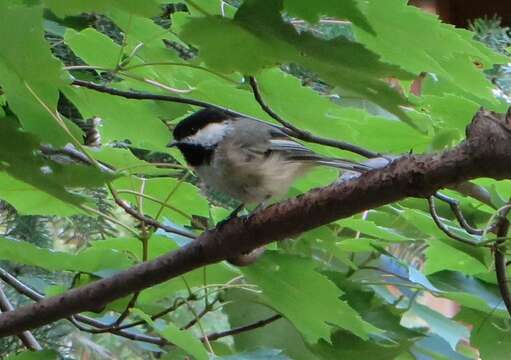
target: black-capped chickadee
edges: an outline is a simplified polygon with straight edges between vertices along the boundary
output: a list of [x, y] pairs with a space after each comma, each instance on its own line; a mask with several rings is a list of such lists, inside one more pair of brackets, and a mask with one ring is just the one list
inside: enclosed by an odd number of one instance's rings
[[315, 166], [324, 165], [357, 172], [365, 172], [371, 168], [346, 160], [321, 156], [294, 140], [277, 127], [267, 123], [241, 116], [237, 117], [215, 109], [207, 108], [195, 113], [179, 122], [173, 132], [174, 140], [168, 145], [178, 147], [188, 164], [192, 166], [205, 186], [211, 189], [228, 195], [244, 204], [254, 203], [260, 204], [271, 197], [285, 195], [294, 180]]

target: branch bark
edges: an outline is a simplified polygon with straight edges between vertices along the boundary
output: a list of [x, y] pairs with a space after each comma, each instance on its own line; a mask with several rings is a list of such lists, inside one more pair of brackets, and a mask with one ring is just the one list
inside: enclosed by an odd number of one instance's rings
[[[38, 351], [42, 350], [42, 348], [36, 339], [30, 331], [24, 331], [16, 335], [20, 340], [26, 348], [32, 351]], [[14, 308], [2, 288], [0, 286], [0, 308], [1, 312], [15, 311]]]
[[198, 238], [180, 249], [93, 283], [15, 310], [0, 315], [0, 336], [13, 335], [25, 330], [41, 326], [83, 311], [97, 309], [114, 300], [173, 278], [197, 268], [233, 257], [275, 241], [282, 240], [341, 218], [348, 217], [362, 211], [398, 201], [410, 196], [427, 197], [442, 188], [480, 177], [499, 179], [511, 178], [511, 128], [502, 115], [480, 110], [467, 130], [467, 140], [456, 147], [440, 153], [420, 156], [412, 155], [403, 157], [384, 168], [371, 171], [351, 180], [312, 191], [299, 197], [262, 210], [245, 219], [235, 218], [220, 228], [207, 231]]
[[494, 245], [494, 258], [497, 281], [502, 298], [508, 312], [511, 316], [511, 295], [508, 284], [507, 273], [507, 268], [506, 253], [507, 247], [504, 240], [508, 235], [510, 223], [507, 217], [511, 209], [511, 205], [509, 204], [500, 211], [499, 217], [496, 223], [495, 232], [498, 238], [502, 238]]

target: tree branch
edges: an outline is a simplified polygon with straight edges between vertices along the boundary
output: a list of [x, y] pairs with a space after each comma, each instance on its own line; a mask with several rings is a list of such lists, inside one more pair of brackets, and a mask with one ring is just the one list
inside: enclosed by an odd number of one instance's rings
[[[223, 337], [239, 334], [248, 331], [262, 327], [267, 325], [283, 317], [279, 313], [268, 318], [246, 325], [231, 329], [226, 331], [214, 333], [206, 336], [209, 341], [213, 341]], [[204, 341], [204, 337], [200, 340]]]
[[506, 252], [505, 239], [507, 238], [510, 224], [507, 216], [511, 209], [511, 205], [507, 205], [500, 213], [498, 216], [499, 217], [496, 223], [496, 236], [502, 240], [498, 240], [494, 247], [494, 258], [497, 281], [502, 298], [510, 316], [511, 314], [511, 295], [508, 284], [507, 275]]
[[[20, 340], [26, 348], [32, 351], [38, 351], [43, 350], [41, 346], [33, 335], [30, 331], [24, 331], [16, 335]], [[0, 308], [1, 312], [6, 312], [15, 310], [5, 293], [0, 286]]]
[[[203, 101], [176, 96], [147, 93], [146, 92], [124, 91], [81, 80], [75, 79], [72, 84], [78, 86], [83, 87], [100, 92], [122, 97], [129, 99], [142, 100], [149, 100], [164, 101], [185, 104], [206, 108], [216, 109], [234, 117], [244, 117], [260, 121], [260, 120], [248, 115], [237, 112], [227, 108]], [[378, 157], [379, 154], [348, 143], [334, 140], [317, 137], [310, 133], [301, 130], [288, 123], [270, 110], [269, 113], [263, 106], [263, 109], [272, 117], [285, 126], [281, 130], [289, 135], [307, 142], [315, 143], [337, 148], [353, 152], [369, 158]]]
[[468, 233], [474, 235], [480, 236], [484, 234], [484, 230], [474, 228], [469, 224], [465, 218], [461, 209], [458, 201], [440, 193], [437, 193], [433, 196], [443, 201], [449, 205], [457, 220], [460, 226]]
[[[35, 301], [40, 301], [44, 299], [44, 295], [34, 290], [22, 282], [2, 268], [0, 268], [0, 279], [12, 287], [21, 294], [22, 294]], [[122, 329], [146, 323], [144, 320], [137, 324], [127, 324], [114, 330], [110, 331], [112, 334], [133, 340], [150, 343], [161, 346], [169, 343], [166, 340], [160, 337], [155, 337], [153, 336], [125, 331]], [[89, 330], [77, 323], [77, 321], [100, 329], [107, 328], [109, 325], [87, 316], [79, 315], [68, 317], [68, 320], [81, 330], [85, 331]]]
[[114, 200], [116, 204], [122, 208], [125, 212], [133, 217], [146, 224], [152, 226], [156, 228], [160, 228], [167, 232], [176, 234], [185, 237], [189, 239], [194, 239], [196, 238], [194, 234], [186, 231], [181, 230], [177, 228], [165, 225], [151, 218], [145, 216], [137, 211], [131, 207], [125, 202], [120, 198], [115, 190], [112, 186], [108, 186]]
[[176, 96], [168, 95], [154, 94], [145, 92], [133, 91], [125, 91], [112, 88], [86, 81], [75, 79], [71, 84], [81, 87], [83, 87], [100, 92], [135, 100], [151, 100], [171, 102], [191, 105], [206, 108], [212, 108], [226, 113], [233, 116], [239, 116], [251, 118], [250, 116], [237, 112], [227, 108], [203, 101]]
[[19, 307], [14, 311], [0, 314], [0, 336], [13, 335], [25, 330], [44, 325], [80, 312], [99, 308], [114, 300], [163, 282], [200, 267], [234, 257], [275, 241], [286, 239], [341, 218], [346, 218], [362, 211], [398, 201], [410, 196], [429, 197], [442, 188], [480, 177], [499, 179], [511, 178], [511, 129], [503, 120], [503, 116], [482, 110], [476, 116], [467, 131], [468, 139], [456, 147], [440, 153], [420, 156], [411, 155], [400, 158], [384, 168], [369, 171], [359, 177], [323, 188], [313, 190], [299, 197], [261, 210], [244, 219], [236, 218], [219, 228], [205, 232], [195, 240], [174, 251], [109, 277], [27, 306]]
[[449, 237], [457, 241], [470, 245], [479, 245], [472, 241], [457, 235], [450, 231], [442, 221], [439, 216], [437, 212], [435, 202], [434, 203], [435, 196], [431, 196], [427, 198], [429, 209], [430, 214], [437, 227]]
[[348, 151], [358, 154], [367, 158], [374, 158], [379, 157], [382, 155], [352, 144], [341, 141], [319, 137], [314, 135], [311, 133], [298, 128], [284, 119], [271, 109], [271, 108], [263, 99], [255, 77], [249, 76], [249, 82], [256, 100], [264, 112], [284, 126], [283, 131], [289, 135], [298, 139], [311, 143], [315, 143]]

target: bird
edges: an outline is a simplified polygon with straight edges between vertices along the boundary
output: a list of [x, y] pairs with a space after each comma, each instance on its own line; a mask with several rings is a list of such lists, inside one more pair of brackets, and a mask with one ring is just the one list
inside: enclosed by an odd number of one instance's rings
[[235, 216], [245, 205], [252, 204], [261, 205], [270, 199], [285, 195], [295, 179], [305, 174], [315, 166], [322, 165], [360, 173], [368, 171], [369, 167], [349, 160], [327, 157], [321, 155], [306, 147], [285, 133], [280, 127], [252, 118], [213, 108], [205, 108], [190, 115], [179, 122], [173, 130], [173, 139], [167, 146], [179, 148], [188, 165], [192, 167], [206, 189], [226, 194], [241, 203], [228, 218]]

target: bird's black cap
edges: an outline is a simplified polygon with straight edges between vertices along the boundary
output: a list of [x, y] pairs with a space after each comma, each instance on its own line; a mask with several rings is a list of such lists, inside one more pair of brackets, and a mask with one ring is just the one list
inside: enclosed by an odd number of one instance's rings
[[210, 108], [204, 108], [187, 117], [177, 124], [178, 125], [174, 128], [173, 135], [175, 141], [179, 141], [189, 136], [194, 134], [198, 131], [203, 128], [207, 125], [211, 123], [221, 122], [232, 117], [228, 113], [218, 109]]

